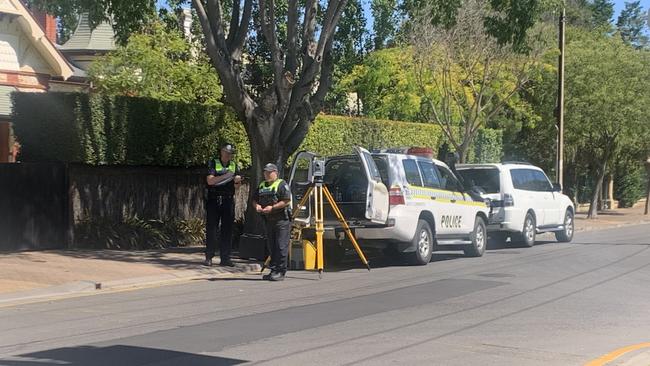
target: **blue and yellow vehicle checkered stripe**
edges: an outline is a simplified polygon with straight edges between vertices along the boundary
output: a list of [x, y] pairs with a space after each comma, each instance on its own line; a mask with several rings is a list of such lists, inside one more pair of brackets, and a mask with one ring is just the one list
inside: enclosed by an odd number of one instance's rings
[[456, 192], [447, 190], [435, 189], [426, 187], [407, 185], [411, 198], [425, 200], [435, 200], [440, 202], [464, 205], [485, 207], [487, 206], [485, 202], [480, 202], [474, 201], [469, 197], [460, 192]]

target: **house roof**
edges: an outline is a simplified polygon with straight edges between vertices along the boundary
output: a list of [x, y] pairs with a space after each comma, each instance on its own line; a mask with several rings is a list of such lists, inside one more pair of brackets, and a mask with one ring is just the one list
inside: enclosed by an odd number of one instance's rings
[[15, 17], [21, 28], [32, 41], [36, 49], [52, 69], [54, 73], [53, 76], [60, 76], [65, 80], [72, 76], [74, 71], [61, 52], [56, 47], [54, 43], [47, 38], [43, 30], [31, 13], [23, 4], [20, 0], [0, 0], [0, 14], [6, 14]]
[[66, 43], [60, 46], [59, 49], [63, 51], [110, 51], [115, 49], [115, 35], [112, 25], [108, 22], [102, 22], [94, 29], [91, 28], [89, 18], [87, 13], [85, 13], [80, 16], [78, 25], [74, 32]]

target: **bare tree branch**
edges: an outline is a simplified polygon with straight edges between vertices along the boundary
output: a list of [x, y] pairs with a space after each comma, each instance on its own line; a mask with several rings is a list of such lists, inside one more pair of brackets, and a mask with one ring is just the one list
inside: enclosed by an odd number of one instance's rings
[[[282, 54], [278, 40], [275, 27], [275, 5], [274, 0], [259, 0], [260, 12], [260, 22], [263, 33], [266, 40], [269, 45], [272, 59], [272, 66], [276, 88], [284, 88], [286, 84], [282, 81], [283, 73], [283, 63]], [[284, 92], [276, 92], [277, 96], [280, 100], [280, 104], [284, 104]]]
[[[303, 24], [303, 34], [302, 38], [303, 56], [305, 60], [309, 55], [309, 49], [314, 39], [316, 23], [316, 18], [318, 10], [318, 0], [307, 0], [306, 4], [304, 17]], [[315, 53], [315, 47], [314, 50]], [[304, 61], [303, 64], [304, 67]]]
[[235, 60], [241, 60], [242, 51], [247, 35], [249, 27], [252, 11], [253, 0], [244, 0], [244, 8], [241, 21], [239, 25], [235, 35], [233, 37], [231, 47], [231, 58]]
[[295, 78], [297, 66], [297, 43], [298, 13], [298, 0], [289, 0], [288, 5], [287, 30], [287, 52], [285, 66], [286, 70], [290, 73], [292, 78]]
[[238, 30], [240, 19], [239, 20], [240, 14], [241, 0], [232, 0], [232, 11], [229, 28], [228, 29], [227, 43], [229, 48], [231, 51]]
[[[217, 42], [214, 37], [219, 38], [218, 34], [213, 33], [209, 19], [201, 0], [192, 0], [198, 16], [205, 38], [207, 51], [214, 66], [218, 73], [224, 89], [225, 98], [238, 114], [245, 122], [249, 120], [256, 106], [255, 103], [246, 92], [240, 75], [233, 67], [227, 53], [227, 48], [223, 48], [219, 45], [225, 46], [225, 40], [222, 39], [223, 42]], [[251, 127], [246, 124], [247, 132]]]
[[212, 33], [220, 49], [223, 50], [224, 54], [230, 54], [227, 44], [224, 30], [223, 25], [223, 17], [220, 0], [207, 0], [207, 15]]

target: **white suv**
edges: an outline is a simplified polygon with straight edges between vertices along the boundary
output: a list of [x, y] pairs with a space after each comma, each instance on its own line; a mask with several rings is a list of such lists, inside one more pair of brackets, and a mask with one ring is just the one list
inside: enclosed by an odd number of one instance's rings
[[490, 200], [491, 211], [488, 226], [490, 236], [500, 241], [505, 241], [509, 235], [512, 241], [529, 247], [534, 245], [537, 233], [548, 232], [554, 232], [557, 240], [561, 242], [570, 242], [573, 238], [575, 209], [571, 199], [562, 193], [559, 184], [552, 184], [542, 169], [526, 163], [504, 163], [502, 164], [466, 164], [457, 166], [457, 172], [463, 180], [466, 187], [479, 187], [483, 192], [482, 196]]
[[[486, 226], [489, 210], [485, 200], [477, 195], [471, 196], [463, 190], [462, 186], [447, 165], [437, 160], [416, 154], [416, 149], [397, 153], [388, 151], [373, 153], [361, 148], [355, 148], [356, 154], [326, 158], [324, 181], [346, 219], [350, 223], [361, 246], [393, 250], [410, 255], [413, 263], [423, 265], [428, 263], [436, 246], [446, 246], [451, 249], [462, 248], [467, 256], [483, 256], [487, 241]], [[292, 171], [290, 181], [294, 202], [298, 202], [309, 184], [314, 154], [303, 151], [297, 155]], [[325, 208], [326, 228], [325, 237], [329, 242], [328, 247], [342, 240], [343, 234], [333, 215], [329, 216], [330, 208]], [[311, 210], [309, 206], [300, 208], [299, 220], [309, 220]]]

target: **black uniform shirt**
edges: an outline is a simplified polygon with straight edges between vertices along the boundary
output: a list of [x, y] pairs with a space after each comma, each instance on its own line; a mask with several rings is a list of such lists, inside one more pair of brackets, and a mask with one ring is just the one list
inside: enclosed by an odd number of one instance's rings
[[[234, 195], [235, 191], [234, 178], [228, 183], [222, 185], [212, 186], [208, 186], [209, 197], [229, 195]], [[216, 159], [212, 159], [208, 161], [208, 175], [213, 175], [217, 176], [219, 175], [216, 169]], [[234, 175], [239, 175], [240, 173], [235, 163], [235, 171]], [[227, 165], [224, 165], [224, 169], [228, 167]], [[220, 163], [223, 165], [223, 162]]]

